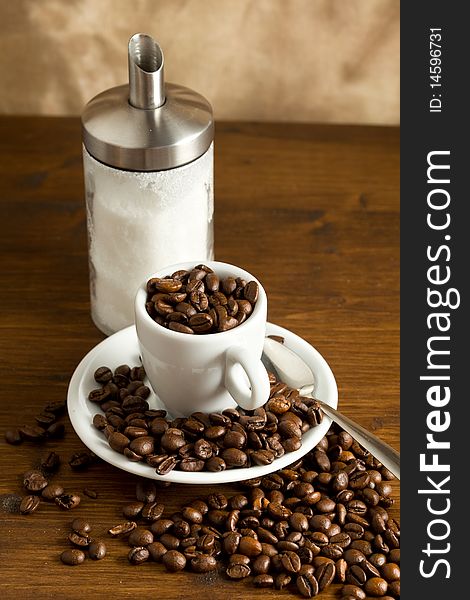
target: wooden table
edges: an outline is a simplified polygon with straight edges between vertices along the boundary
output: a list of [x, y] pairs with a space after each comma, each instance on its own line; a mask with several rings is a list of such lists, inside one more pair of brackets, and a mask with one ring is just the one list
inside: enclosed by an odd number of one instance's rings
[[[269, 295], [269, 320], [294, 331], [314, 345], [330, 363], [338, 382], [341, 409], [398, 448], [399, 438], [399, 133], [395, 128], [289, 124], [218, 123], [216, 137], [216, 258], [243, 266], [261, 279]], [[1, 434], [12, 425], [30, 422], [46, 402], [65, 398], [69, 378], [80, 359], [104, 337], [91, 322], [89, 310], [87, 250], [79, 120], [75, 118], [32, 118], [0, 117], [1, 283], [0, 343], [2, 347], [0, 421]], [[107, 558], [99, 563], [89, 561], [73, 570], [59, 562], [72, 516], [86, 516], [95, 526], [95, 533], [106, 538], [106, 529], [120, 520], [122, 503], [134, 497], [135, 477], [100, 462], [81, 474], [70, 471], [67, 461], [71, 454], [83, 447], [68, 423], [64, 441], [47, 443], [40, 448], [29, 443], [14, 447], [1, 442], [1, 469], [0, 498], [2, 598], [143, 598], [185, 599], [209, 596], [213, 599], [286, 598], [288, 593], [255, 589], [246, 582], [236, 584], [214, 576], [170, 575], [154, 563], [132, 568], [127, 561], [125, 543], [109, 539]], [[44, 503], [36, 513], [28, 517], [9, 512], [21, 490], [21, 473], [37, 464], [39, 455], [56, 448], [65, 462], [56, 478], [69, 490], [97, 489], [98, 500], [86, 498], [73, 515]], [[175, 485], [161, 492], [171, 512], [186, 500], [208, 492], [207, 488]], [[322, 598], [337, 598], [338, 587], [333, 585]], [[223, 492], [235, 492], [235, 485], [226, 485]]]

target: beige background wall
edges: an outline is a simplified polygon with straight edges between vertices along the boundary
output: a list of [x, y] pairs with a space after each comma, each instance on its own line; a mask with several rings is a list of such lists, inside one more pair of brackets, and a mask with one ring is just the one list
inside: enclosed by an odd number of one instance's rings
[[78, 114], [86, 101], [105, 88], [127, 81], [127, 41], [132, 34], [139, 31], [151, 34], [159, 41], [165, 55], [167, 79], [193, 88], [207, 96], [213, 103], [217, 119], [277, 120], [396, 124], [399, 120], [399, 0], [0, 0], [0, 114]]

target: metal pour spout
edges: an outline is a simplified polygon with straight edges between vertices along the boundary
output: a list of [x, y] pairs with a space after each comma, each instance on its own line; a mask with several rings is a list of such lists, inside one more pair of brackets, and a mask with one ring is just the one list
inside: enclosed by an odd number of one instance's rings
[[165, 103], [164, 68], [164, 59], [162, 50], [154, 39], [148, 34], [137, 33], [130, 38], [128, 48], [129, 86], [129, 101], [132, 106], [141, 109], [155, 109], [161, 106]]

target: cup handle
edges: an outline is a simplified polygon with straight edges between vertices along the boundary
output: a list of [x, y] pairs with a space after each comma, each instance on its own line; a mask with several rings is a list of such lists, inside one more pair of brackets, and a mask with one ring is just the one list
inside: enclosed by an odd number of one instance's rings
[[[253, 410], [266, 403], [269, 397], [270, 387], [268, 375], [266, 370], [260, 359], [256, 357], [248, 350], [241, 346], [232, 346], [227, 350], [226, 355], [225, 386], [235, 401], [245, 410]], [[251, 387], [247, 387], [236, 373], [238, 364], [242, 367], [246, 374]]]

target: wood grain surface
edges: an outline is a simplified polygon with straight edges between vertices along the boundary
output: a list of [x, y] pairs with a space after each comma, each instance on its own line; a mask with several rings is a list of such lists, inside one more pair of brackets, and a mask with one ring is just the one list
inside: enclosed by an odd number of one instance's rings
[[[127, 562], [127, 546], [123, 541], [107, 539], [106, 529], [120, 521], [122, 504], [134, 498], [135, 477], [101, 462], [82, 473], [72, 472], [66, 462], [72, 453], [83, 448], [68, 422], [65, 440], [37, 446], [27, 442], [15, 448], [3, 442], [3, 432], [10, 426], [30, 423], [47, 402], [65, 398], [70, 375], [83, 356], [104, 337], [91, 322], [89, 311], [87, 251], [79, 119], [70, 118], [0, 117], [0, 241], [2, 265], [0, 272], [0, 391], [1, 469], [0, 498], [1, 594], [4, 599], [154, 598], [175, 599], [210, 597], [214, 599], [289, 598], [288, 591], [256, 590], [248, 582], [232, 583], [217, 575], [169, 574], [153, 562], [135, 568]], [[396, 128], [276, 124], [218, 123], [216, 134], [215, 195], [216, 201], [216, 259], [244, 266], [263, 282], [269, 297], [269, 320], [293, 331], [313, 344], [331, 364], [339, 389], [341, 410], [398, 448], [399, 442], [399, 134]], [[72, 515], [44, 502], [35, 514], [24, 517], [14, 512], [15, 498], [22, 494], [21, 473], [38, 463], [39, 456], [52, 449], [59, 451], [64, 463], [55, 479], [70, 491], [93, 487], [100, 495], [95, 501], [85, 497]], [[71, 569], [58, 561], [74, 516], [84, 516], [94, 524], [94, 533], [108, 542], [108, 557]], [[213, 491], [202, 486], [171, 485], [160, 494], [171, 513], [187, 500]], [[337, 584], [321, 596], [327, 600], [339, 596]], [[237, 491], [236, 484], [219, 487], [228, 494]], [[397, 502], [391, 512], [398, 515], [398, 486], [396, 482]]]

